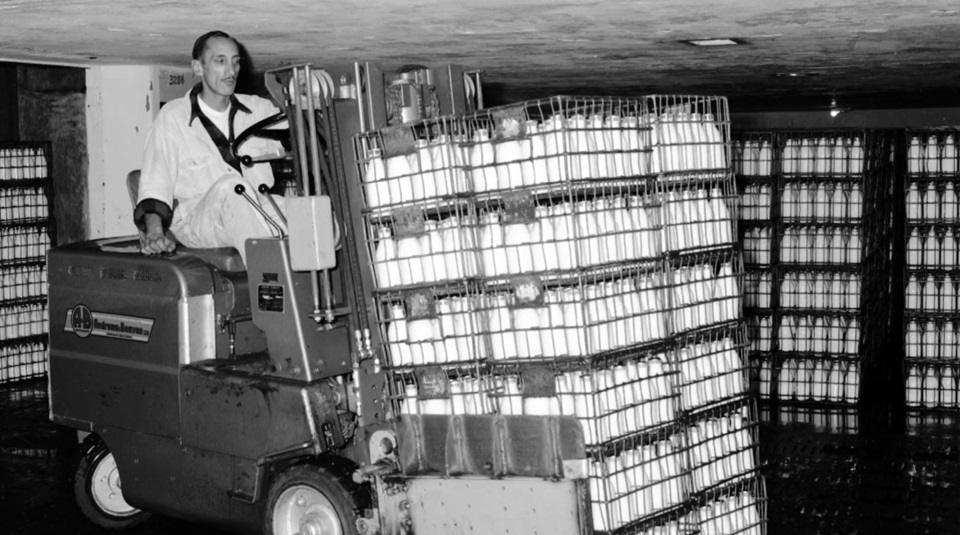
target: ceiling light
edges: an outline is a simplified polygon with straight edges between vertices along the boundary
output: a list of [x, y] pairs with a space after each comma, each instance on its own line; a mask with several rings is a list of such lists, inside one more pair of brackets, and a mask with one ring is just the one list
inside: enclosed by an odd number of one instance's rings
[[737, 38], [708, 38], [704, 39], [683, 40], [679, 42], [691, 45], [703, 47], [724, 46], [734, 46], [747, 44], [746, 42]]
[[840, 107], [837, 103], [836, 98], [833, 98], [830, 105], [829, 112], [831, 117], [834, 118], [843, 113], [851, 109], [848, 107]]

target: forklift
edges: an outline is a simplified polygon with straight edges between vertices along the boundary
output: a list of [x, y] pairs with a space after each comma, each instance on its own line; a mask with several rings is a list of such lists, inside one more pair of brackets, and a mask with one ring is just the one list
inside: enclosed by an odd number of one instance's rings
[[[356, 135], [432, 117], [470, 113], [483, 108], [480, 74], [457, 66], [428, 67], [413, 65], [390, 72], [373, 63], [358, 63], [339, 71], [315, 69], [309, 64], [287, 66], [265, 73], [266, 87], [282, 111], [239, 135], [232, 149], [244, 165], [277, 159], [276, 165], [292, 165], [295, 184], [287, 199], [287, 217], [274, 236], [246, 241], [246, 266], [235, 249], [178, 249], [170, 256], [142, 256], [138, 237], [108, 238], [60, 246], [49, 252], [50, 420], [76, 430], [82, 442], [73, 485], [79, 508], [92, 523], [104, 529], [130, 529], [156, 513], [235, 532], [279, 535], [380, 534], [583, 534], [592, 532], [583, 428], [574, 416], [401, 414], [392, 400], [383, 352], [386, 345], [377, 320], [371, 254], [365, 243], [362, 186]], [[245, 154], [243, 144], [255, 136], [282, 141], [281, 154]], [[249, 200], [267, 191], [236, 191]]]

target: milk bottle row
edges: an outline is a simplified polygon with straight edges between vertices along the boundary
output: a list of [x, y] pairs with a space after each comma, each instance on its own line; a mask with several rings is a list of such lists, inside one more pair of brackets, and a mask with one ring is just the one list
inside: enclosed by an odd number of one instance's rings
[[823, 176], [840, 175], [857, 175], [863, 172], [864, 156], [862, 141], [858, 138], [818, 137], [820, 138], [788, 139], [783, 150], [782, 161], [782, 173]]
[[781, 193], [781, 218], [786, 219], [794, 219], [820, 221], [839, 221], [859, 219], [862, 215], [863, 207], [863, 198], [860, 184], [851, 182], [819, 183], [790, 182], [783, 185]]
[[860, 275], [856, 273], [828, 272], [796, 272], [784, 274], [780, 289], [780, 307], [785, 308], [806, 308], [840, 310], [858, 310], [860, 306], [861, 285]]
[[769, 140], [740, 140], [733, 143], [735, 152], [734, 159], [734, 173], [738, 175], [747, 176], [770, 176], [772, 173], [772, 152]]
[[771, 307], [771, 293], [773, 286], [773, 274], [767, 271], [752, 271], [744, 273], [744, 308], [761, 308], [763, 309]]
[[616, 197], [536, 207], [534, 220], [527, 222], [505, 222], [499, 211], [482, 214], [478, 225], [471, 216], [450, 216], [440, 220], [425, 220], [422, 231], [395, 237], [389, 225], [378, 225], [373, 228], [375, 239], [373, 262], [378, 288], [423, 284], [481, 276], [490, 277], [569, 270], [609, 263], [659, 257], [661, 252], [657, 209], [648, 206], [640, 196]]
[[424, 284], [479, 276], [479, 266], [473, 228], [469, 219], [452, 216], [439, 221], [431, 220], [423, 222], [423, 232], [395, 237], [387, 224], [374, 228], [376, 239], [373, 263], [378, 288]]
[[960, 251], [960, 238], [951, 227], [941, 232], [928, 228], [912, 228], [908, 237], [906, 248], [906, 265], [911, 266], [933, 268], [954, 269], [958, 264], [958, 251]]
[[[856, 403], [859, 395], [859, 364], [855, 361], [849, 361], [826, 359], [817, 359], [813, 361], [805, 359], [785, 359], [782, 364], [777, 377], [778, 385], [778, 399], [785, 400], [849, 403]], [[764, 399], [771, 398], [771, 383], [772, 373], [770, 360], [764, 360], [759, 371], [759, 396]]]
[[22, 378], [33, 377], [47, 373], [47, 348], [45, 342], [32, 342], [15, 346], [0, 348], [0, 383], [18, 380]]
[[482, 297], [448, 298], [436, 300], [436, 316], [406, 319], [404, 307], [397, 303], [390, 308], [386, 336], [392, 366], [428, 365], [490, 358], [497, 360], [568, 357], [580, 357], [666, 338], [665, 314], [666, 308], [661, 297], [662, 275], [656, 274], [574, 288], [544, 291], [542, 306], [513, 306], [513, 299], [505, 294]]
[[688, 427], [686, 431], [689, 447], [690, 465], [694, 492], [701, 492], [715, 485], [731, 483], [739, 476], [749, 475], [756, 468], [755, 455], [756, 444], [743, 415], [736, 413], [699, 421], [696, 425]]
[[37, 265], [33, 266], [23, 266], [0, 268], [0, 299], [5, 301], [19, 299], [39, 298], [47, 295], [47, 271], [45, 265]]
[[932, 319], [925, 323], [910, 319], [906, 329], [905, 353], [907, 358], [956, 360], [958, 356], [957, 348], [958, 344], [956, 326], [953, 321], [948, 321], [943, 324], [939, 324]]
[[771, 186], [763, 184], [759, 185], [755, 184], [744, 186], [741, 195], [741, 203], [740, 218], [746, 220], [771, 220], [771, 201], [772, 199]]
[[680, 333], [718, 323], [737, 320], [740, 316], [741, 308], [739, 287], [732, 263], [726, 262], [720, 265], [716, 272], [713, 265], [701, 264], [674, 269], [674, 284], [672, 288], [672, 301], [670, 305], [672, 316], [674, 333]]
[[857, 318], [823, 317], [815, 317], [784, 315], [781, 319], [778, 335], [780, 351], [791, 352], [789, 351], [816, 353], [823, 353], [831, 355], [857, 355], [859, 351], [860, 335], [860, 323]]
[[0, 181], [9, 180], [42, 179], [47, 178], [47, 158], [42, 149], [34, 148], [6, 148], [0, 150]]
[[464, 376], [450, 379], [448, 385], [449, 397], [436, 399], [419, 399], [419, 387], [415, 381], [406, 382], [402, 387], [402, 395], [399, 409], [401, 415], [421, 414], [426, 415], [472, 415], [495, 414], [499, 410], [497, 401], [488, 394], [504, 389], [502, 377], [497, 385], [495, 378], [491, 376], [481, 377]]
[[0, 190], [0, 221], [9, 222], [43, 219], [49, 217], [48, 199], [43, 188], [16, 188], [12, 189]]
[[727, 165], [727, 153], [722, 126], [716, 122], [713, 114], [707, 113], [702, 116], [697, 113], [677, 112], [679, 113], [662, 113], [659, 118], [653, 125], [653, 137], [655, 148], [652, 164], [652, 173], [663, 173], [715, 169], [725, 169]]
[[771, 263], [772, 229], [767, 227], [753, 227], [744, 230], [741, 237], [742, 248], [744, 262], [747, 264], [760, 265], [768, 265]]
[[678, 505], [686, 501], [688, 492], [684, 470], [686, 462], [679, 435], [667, 439], [625, 450], [614, 456], [591, 460], [589, 466], [589, 485], [594, 529], [600, 531], [614, 530], [632, 522]]
[[51, 245], [49, 233], [45, 228], [35, 227], [9, 227], [0, 229], [0, 263], [23, 260], [38, 259], [44, 258]]
[[[505, 124], [504, 129], [514, 136], [493, 141], [487, 128], [477, 128], [469, 141], [461, 137], [441, 135], [432, 140], [418, 140], [412, 153], [385, 156], [375, 147], [366, 153], [363, 179], [368, 208], [376, 209], [388, 206], [468, 193], [482, 193], [540, 186], [575, 180], [621, 178], [667, 172], [725, 168], [726, 164], [724, 140], [712, 114], [664, 114], [658, 119], [642, 119], [635, 116], [600, 115], [563, 117], [556, 115], [543, 121], [528, 120], [522, 124]], [[654, 150], [648, 137], [649, 132], [658, 148]]]
[[557, 376], [555, 385], [561, 414], [577, 416], [583, 428], [585, 445], [599, 445], [633, 435], [640, 431], [670, 423], [676, 419], [679, 411], [671, 368], [664, 355], [655, 355], [642, 360], [630, 360], [612, 367], [585, 372], [566, 372]]
[[537, 206], [533, 222], [505, 222], [500, 213], [490, 212], [482, 215], [479, 230], [479, 252], [484, 276], [489, 277], [561, 270], [565, 271], [604, 264], [656, 258], [661, 254], [659, 215], [656, 207], [650, 207], [641, 196], [622, 197], [616, 196], [572, 203], [565, 202], [550, 206]]
[[960, 359], [960, 334], [958, 330], [960, 326], [960, 321], [949, 320], [941, 323], [931, 319], [926, 321], [910, 320], [906, 328], [905, 354], [906, 358], [931, 359], [941, 359], [951, 361]]
[[860, 264], [862, 255], [862, 246], [860, 229], [856, 227], [842, 226], [789, 226], [784, 228], [780, 243], [780, 260], [785, 263], [844, 264]]
[[960, 406], [960, 394], [958, 394], [957, 373], [952, 366], [925, 366], [909, 365], [906, 380], [906, 403], [908, 407], [942, 408], [955, 408]]
[[915, 310], [938, 311], [952, 313], [958, 311], [958, 290], [957, 285], [960, 281], [955, 281], [948, 272], [940, 279], [931, 274], [925, 276], [912, 274], [908, 277], [905, 306], [906, 310]]
[[936, 183], [931, 182], [924, 186], [911, 181], [906, 194], [906, 216], [908, 221], [915, 220], [930, 220], [953, 221], [960, 217], [960, 200], [953, 182], [940, 183], [939, 189]]
[[925, 137], [918, 135], [911, 137], [908, 148], [907, 164], [909, 173], [948, 174], [958, 173], [958, 149], [956, 140], [952, 134], [941, 136], [931, 134]]
[[748, 339], [750, 342], [750, 352], [768, 352], [772, 350], [773, 332], [773, 320], [771, 316], [761, 316], [753, 315], [746, 318], [748, 326]]
[[712, 502], [700, 508], [700, 534], [705, 535], [763, 535], [765, 520], [760, 512], [760, 505], [757, 500], [750, 492], [743, 491], [736, 495]]
[[0, 309], [0, 332], [2, 336], [0, 340], [11, 340], [19, 338], [41, 335], [46, 333], [49, 319], [46, 303], [38, 303], [13, 306], [7, 306]]
[[677, 350], [681, 380], [680, 392], [683, 409], [691, 410], [744, 393], [746, 389], [743, 376], [744, 365], [731, 337], [722, 340], [693, 344]]
[[664, 220], [668, 250], [675, 251], [728, 244], [734, 241], [731, 213], [727, 204], [727, 200], [720, 188], [711, 188], [708, 193], [706, 189], [698, 189], [695, 193], [687, 189], [681, 192], [671, 191], [666, 194], [665, 214], [667, 219]]

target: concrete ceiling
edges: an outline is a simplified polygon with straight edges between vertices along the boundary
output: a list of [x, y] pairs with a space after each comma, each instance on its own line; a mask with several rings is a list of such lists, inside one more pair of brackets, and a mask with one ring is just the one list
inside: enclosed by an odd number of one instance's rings
[[[556, 94], [632, 95], [667, 92], [727, 95], [733, 111], [825, 108], [834, 95], [842, 105], [864, 108], [957, 106], [960, 95], [960, 4], [955, 0], [840, 0], [818, 1], [748, 0], [710, 2], [706, 0], [585, 0], [571, 1], [491, 0], [464, 2], [448, 0], [370, 1], [264, 0], [0, 0], [0, 60], [88, 65], [121, 63], [187, 65], [193, 39], [209, 29], [221, 29], [241, 39], [258, 70], [287, 62], [309, 61], [320, 66], [372, 59], [390, 67], [413, 63], [456, 63], [483, 70], [488, 102], [503, 103]], [[680, 41], [700, 38], [739, 38], [746, 44], [732, 47], [694, 47]]]

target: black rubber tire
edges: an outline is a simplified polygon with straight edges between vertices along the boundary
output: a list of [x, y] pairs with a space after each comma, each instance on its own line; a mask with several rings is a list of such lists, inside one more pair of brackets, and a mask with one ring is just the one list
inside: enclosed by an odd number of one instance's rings
[[103, 529], [112, 530], [124, 530], [132, 528], [141, 524], [150, 518], [152, 514], [136, 508], [132, 514], [119, 516], [102, 509], [98, 504], [93, 495], [93, 477], [97, 466], [107, 458], [110, 453], [104, 442], [96, 435], [90, 435], [81, 444], [79, 456], [74, 474], [74, 483], [73, 487], [75, 500], [82, 514], [95, 525]]
[[327, 468], [311, 464], [297, 464], [286, 469], [273, 478], [266, 499], [263, 531], [264, 535], [284, 535], [275, 533], [273, 527], [278, 499], [286, 489], [299, 485], [308, 486], [322, 494], [331, 504], [340, 522], [342, 533], [354, 535], [358, 533], [356, 526], [358, 515], [358, 498], [362, 499], [359, 488], [347, 475], [340, 475], [336, 472]]

